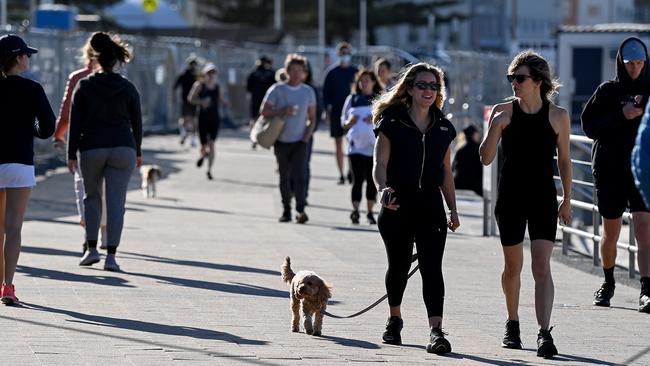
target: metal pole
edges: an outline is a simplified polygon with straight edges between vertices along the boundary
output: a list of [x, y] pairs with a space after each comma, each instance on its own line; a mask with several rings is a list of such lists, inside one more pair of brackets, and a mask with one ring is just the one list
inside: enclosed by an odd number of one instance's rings
[[[600, 215], [595, 208], [592, 208], [592, 220], [593, 230], [594, 236], [592, 245], [593, 257], [593, 266], [600, 266], [600, 259], [599, 248], [600, 244], [598, 240], [596, 240], [596, 236], [600, 236]], [[597, 205], [597, 197], [594, 189], [592, 193], [592, 202]]]
[[367, 0], [361, 0], [360, 3], [360, 47], [361, 51], [365, 54], [367, 49]]
[[632, 217], [630, 217], [629, 230], [629, 237], [628, 258], [628, 262], [629, 278], [635, 278], [636, 272], [635, 260], [636, 256], [635, 253], [630, 249], [636, 245], [635, 240], [634, 227], [635, 223]]
[[281, 0], [275, 0], [274, 5], [274, 27], [277, 31], [282, 29], [282, 11], [283, 1]]
[[318, 32], [319, 52], [321, 53], [321, 57], [324, 57], [325, 47], [326, 41], [325, 14], [325, 0], [318, 0]]
[[0, 0], [0, 25], [3, 26], [7, 25], [7, 18], [8, 20], [7, 13], [7, 0]]

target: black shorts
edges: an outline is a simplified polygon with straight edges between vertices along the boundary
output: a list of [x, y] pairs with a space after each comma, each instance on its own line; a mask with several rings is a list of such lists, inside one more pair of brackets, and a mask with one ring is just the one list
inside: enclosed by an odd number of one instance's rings
[[345, 135], [345, 133], [346, 133], [341, 125], [341, 121], [340, 120], [341, 115], [339, 112], [338, 114], [332, 113], [330, 117], [330, 136], [334, 138], [341, 137]]
[[219, 130], [219, 121], [207, 120], [200, 119], [198, 124], [200, 144], [205, 145], [210, 141], [214, 142], [217, 138]]
[[608, 178], [601, 178], [601, 174], [597, 175], [598, 179], [595, 178], [595, 187], [599, 211], [602, 216], [607, 219], [616, 219], [622, 216], [622, 215], [628, 207], [631, 212], [650, 212], [646, 206], [641, 195], [636, 186], [631, 171], [615, 174], [603, 174], [602, 176]]
[[525, 234], [526, 226], [528, 226], [529, 237], [531, 241], [540, 239], [554, 242], [556, 236], [558, 216], [558, 204], [557, 199], [554, 194], [553, 197], [547, 197], [543, 200], [531, 201], [528, 195], [528, 202], [522, 198], [521, 200], [508, 199], [506, 200], [498, 199], [495, 211], [495, 214], [500, 233], [500, 238], [502, 246], [513, 246], [523, 242]]
[[189, 103], [190, 102], [183, 102], [181, 106], [181, 117], [185, 117], [189, 116], [191, 117], [195, 117], [197, 112], [197, 106]]

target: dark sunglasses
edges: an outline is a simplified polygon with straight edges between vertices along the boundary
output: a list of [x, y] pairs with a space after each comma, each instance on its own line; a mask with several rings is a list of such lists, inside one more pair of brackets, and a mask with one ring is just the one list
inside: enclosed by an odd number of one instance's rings
[[506, 76], [509, 83], [511, 83], [514, 81], [515, 81], [520, 84], [524, 82], [527, 78], [533, 79], [533, 77], [529, 75], [518, 74], [514, 74], [512, 75], [508, 75]]
[[420, 81], [415, 83], [414, 82], [414, 86], [420, 90], [426, 90], [428, 89], [434, 91], [439, 91], [441, 87], [441, 85], [440, 84], [436, 82], [432, 82], [428, 83], [426, 82]]

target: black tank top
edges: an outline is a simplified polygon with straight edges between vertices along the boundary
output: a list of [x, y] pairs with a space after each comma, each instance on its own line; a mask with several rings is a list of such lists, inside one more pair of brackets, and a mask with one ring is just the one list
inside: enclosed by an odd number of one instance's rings
[[527, 114], [519, 107], [519, 100], [514, 100], [513, 105], [513, 111], [510, 124], [503, 130], [501, 143], [504, 157], [499, 184], [499, 197], [506, 197], [519, 196], [523, 194], [531, 198], [549, 194], [556, 194], [555, 184], [553, 179], [554, 171], [554, 159], [557, 143], [557, 136], [549, 121], [549, 102], [544, 101], [541, 109], [536, 114]]
[[200, 90], [199, 94], [199, 98], [202, 100], [206, 98], [210, 98], [210, 106], [206, 108], [200, 107], [200, 114], [199, 118], [201, 119], [218, 121], [220, 116], [219, 115], [219, 109], [218, 107], [220, 91], [219, 84], [215, 84], [214, 89], [209, 89], [206, 84], [202, 84], [201, 92]]

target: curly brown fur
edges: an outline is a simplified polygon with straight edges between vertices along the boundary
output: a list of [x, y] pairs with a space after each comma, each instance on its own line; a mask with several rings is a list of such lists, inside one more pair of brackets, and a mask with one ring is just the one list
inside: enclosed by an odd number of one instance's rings
[[[297, 332], [301, 329], [299, 328], [300, 318], [300, 309], [302, 309], [304, 330], [308, 334], [318, 336], [322, 335], [322, 323], [328, 300], [331, 296], [331, 286], [315, 273], [310, 271], [300, 271], [295, 274], [291, 268], [291, 261], [287, 256], [281, 268], [282, 278], [290, 287], [290, 295], [292, 315], [292, 331]], [[312, 325], [312, 316], [315, 318]]]

